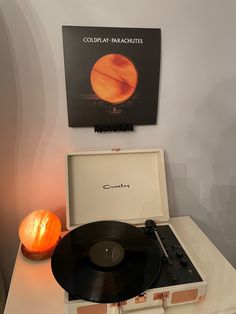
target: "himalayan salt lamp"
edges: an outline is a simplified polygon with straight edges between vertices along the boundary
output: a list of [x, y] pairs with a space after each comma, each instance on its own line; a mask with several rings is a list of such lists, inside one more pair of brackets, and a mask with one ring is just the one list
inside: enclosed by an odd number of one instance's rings
[[50, 211], [41, 209], [34, 211], [24, 218], [19, 227], [19, 237], [22, 243], [21, 249], [23, 254], [28, 258], [35, 260], [42, 260], [50, 257], [60, 237], [61, 231], [61, 223], [59, 219], [55, 214]]

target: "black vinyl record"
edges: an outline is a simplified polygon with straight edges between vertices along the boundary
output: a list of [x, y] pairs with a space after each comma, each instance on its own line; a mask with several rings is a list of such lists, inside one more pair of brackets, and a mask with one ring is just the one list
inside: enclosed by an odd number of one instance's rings
[[58, 244], [54, 251], [51, 261], [52, 271], [57, 281], [61, 286], [65, 290], [74, 297], [79, 298], [93, 302], [104, 303], [112, 303], [126, 300], [136, 296], [148, 289], [156, 279], [159, 273], [161, 265], [161, 255], [154, 241], [137, 228], [129, 224], [115, 221], [100, 221], [87, 224], [77, 228], [68, 233]]

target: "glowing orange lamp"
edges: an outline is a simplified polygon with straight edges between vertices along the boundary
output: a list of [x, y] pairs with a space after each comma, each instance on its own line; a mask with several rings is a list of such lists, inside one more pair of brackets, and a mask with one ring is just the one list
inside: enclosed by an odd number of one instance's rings
[[59, 219], [55, 214], [50, 211], [41, 209], [34, 211], [24, 218], [19, 227], [19, 237], [22, 243], [21, 249], [23, 254], [28, 258], [35, 260], [42, 260], [50, 257], [57, 243], [60, 238], [61, 230], [61, 223]]

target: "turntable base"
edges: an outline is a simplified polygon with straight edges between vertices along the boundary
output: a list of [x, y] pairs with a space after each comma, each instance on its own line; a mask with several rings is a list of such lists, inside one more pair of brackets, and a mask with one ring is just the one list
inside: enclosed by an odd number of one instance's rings
[[[191, 219], [190, 217], [180, 217], [176, 218], [171, 218], [169, 222], [173, 226], [184, 243], [189, 252], [208, 279], [207, 298], [201, 302], [175, 306], [167, 309], [165, 313], [170, 314], [178, 314], [201, 313], [201, 314], [214, 313], [223, 314], [236, 313], [236, 271]], [[28, 313], [33, 314], [64, 314], [64, 291], [55, 281], [50, 268], [50, 260], [40, 261], [30, 261], [24, 257], [19, 248], [16, 260], [7, 301], [4, 314], [24, 314]], [[156, 314], [158, 309], [153, 309], [142, 311], [142, 313], [149, 314]]]

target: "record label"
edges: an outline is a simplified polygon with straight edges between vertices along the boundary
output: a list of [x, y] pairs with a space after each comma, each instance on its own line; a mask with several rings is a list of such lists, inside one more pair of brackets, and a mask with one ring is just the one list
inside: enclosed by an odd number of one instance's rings
[[89, 257], [92, 262], [96, 265], [104, 268], [108, 267], [112, 267], [118, 265], [124, 258], [125, 253], [124, 249], [119, 243], [112, 241], [101, 241], [93, 245], [89, 251]]

